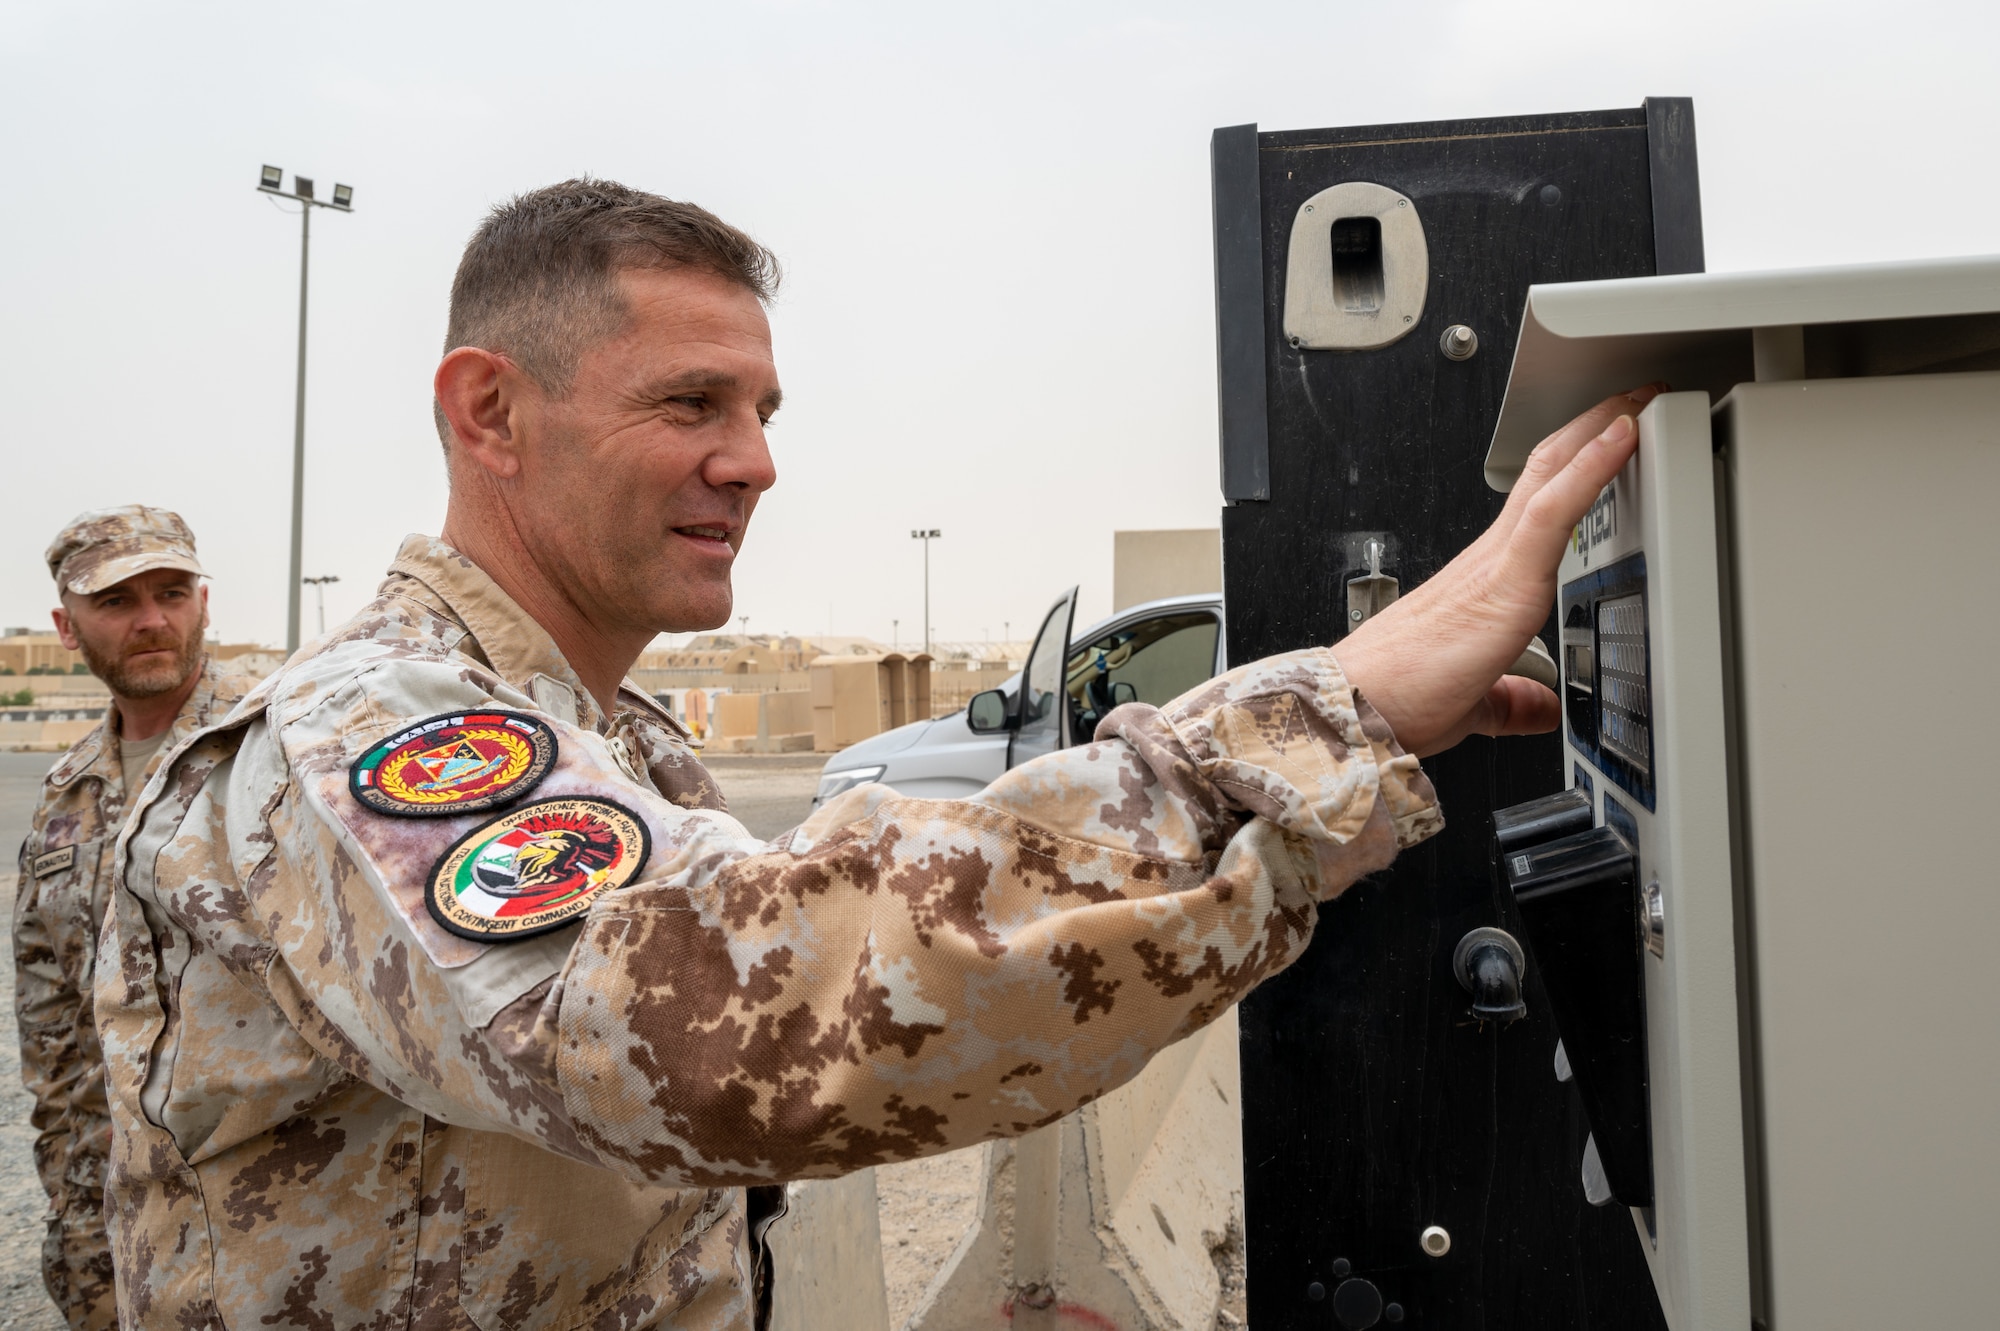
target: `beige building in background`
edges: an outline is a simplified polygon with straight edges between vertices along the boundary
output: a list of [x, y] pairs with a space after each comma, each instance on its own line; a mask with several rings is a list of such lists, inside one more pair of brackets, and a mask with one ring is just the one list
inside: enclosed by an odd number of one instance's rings
[[11, 627], [0, 631], [0, 675], [27, 675], [31, 670], [67, 674], [84, 667], [82, 655], [63, 646], [55, 632], [37, 632], [23, 627]]
[[661, 647], [643, 653], [630, 673], [633, 681], [663, 703], [716, 753], [767, 753], [835, 750], [893, 727], [962, 709], [973, 694], [996, 686], [1021, 666], [1027, 643], [935, 643], [932, 654], [896, 652], [862, 636], [808, 637], [707, 633], [676, 647]]
[[1222, 588], [1220, 529], [1177, 529], [1114, 532], [1113, 613], [1148, 601], [1175, 596], [1211, 593], [1219, 594]]

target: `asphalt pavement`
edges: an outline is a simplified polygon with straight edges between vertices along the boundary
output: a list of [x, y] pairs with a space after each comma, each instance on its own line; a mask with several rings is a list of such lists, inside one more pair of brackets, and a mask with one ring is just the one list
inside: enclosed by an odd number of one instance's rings
[[[63, 1331], [65, 1324], [42, 1289], [39, 1264], [46, 1202], [32, 1163], [33, 1130], [28, 1121], [33, 1102], [21, 1083], [17, 1042], [10, 1029], [0, 1032], [0, 1331]], [[17, 885], [16, 853], [29, 825], [43, 777], [61, 754], [0, 752], [0, 887], [10, 915]], [[9, 1010], [14, 987], [13, 953], [11, 946], [0, 948], [0, 992], [7, 994]]]
[[801, 824], [811, 812], [811, 800], [828, 755], [806, 753], [779, 755], [704, 755], [703, 761], [720, 785], [730, 810], [753, 836], [768, 840]]
[[4, 850], [4, 860], [0, 862], [0, 872], [12, 872], [15, 866], [15, 854], [25, 835], [38, 797], [42, 779], [60, 757], [59, 753], [0, 752], [0, 850]]
[[[0, 1329], [7, 1331], [64, 1331], [65, 1323], [42, 1288], [39, 1265], [46, 1201], [33, 1166], [32, 1147], [34, 1132], [28, 1121], [33, 1102], [21, 1083], [17, 1042], [7, 1030], [0, 1033]], [[0, 765], [0, 828], [7, 835], [5, 868], [0, 870], [0, 891], [11, 908], [17, 880], [12, 857], [25, 828], [42, 772], [57, 755], [0, 754], [5, 760], [28, 756], [44, 760], [25, 783], [12, 763]], [[0, 948], [0, 986], [10, 997], [14, 987], [12, 947]], [[30, 792], [24, 804], [16, 799], [16, 786], [27, 784]]]

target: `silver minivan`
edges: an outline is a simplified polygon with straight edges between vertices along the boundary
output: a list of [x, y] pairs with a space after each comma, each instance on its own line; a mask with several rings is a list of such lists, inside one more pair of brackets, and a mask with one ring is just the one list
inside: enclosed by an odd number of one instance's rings
[[1124, 702], [1164, 704], [1223, 670], [1225, 648], [1221, 597], [1211, 594], [1161, 599], [1126, 609], [1077, 634], [1071, 632], [1077, 589], [1073, 587], [1053, 605], [1038, 631], [1025, 668], [997, 688], [974, 696], [963, 711], [906, 725], [852, 745], [827, 760], [815, 797], [815, 806], [859, 784], [878, 781], [914, 798], [959, 798], [975, 794], [1013, 766], [1062, 747], [1089, 741], [1103, 715]]

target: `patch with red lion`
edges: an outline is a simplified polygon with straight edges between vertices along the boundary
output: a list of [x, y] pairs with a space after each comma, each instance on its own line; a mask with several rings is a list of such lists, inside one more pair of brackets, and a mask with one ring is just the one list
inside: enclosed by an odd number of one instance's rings
[[585, 912], [595, 898], [634, 879], [643, 867], [650, 849], [648, 830], [637, 814], [609, 800], [583, 797], [555, 797], [526, 804], [477, 827], [453, 844], [434, 864], [425, 900], [432, 918], [450, 933], [477, 941], [512, 941], [533, 937], [563, 926]]

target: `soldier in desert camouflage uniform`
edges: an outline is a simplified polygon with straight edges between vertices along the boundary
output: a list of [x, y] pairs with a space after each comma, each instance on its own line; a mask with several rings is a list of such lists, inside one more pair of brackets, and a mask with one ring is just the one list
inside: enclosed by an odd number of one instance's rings
[[91, 997], [98, 935], [109, 893], [113, 843], [127, 808], [167, 751], [194, 731], [223, 716], [244, 691], [243, 682], [222, 677], [202, 649], [206, 599], [192, 534], [176, 513], [141, 506], [84, 513], [58, 535], [45, 556], [63, 602], [55, 617], [63, 639], [112, 690], [113, 703], [102, 722], [72, 745], [49, 773], [21, 855], [14, 923], [16, 1006], [24, 1081], [33, 1095], [36, 1164], [51, 1204], [43, 1254], [45, 1287], [74, 1328], [106, 1328], [116, 1325], [112, 1267], [103, 1214], [103, 1185], [111, 1133]]
[[372, 605], [190, 744], [126, 833], [115, 919], [118, 965], [100, 970], [98, 1004], [117, 1128], [110, 1188], [121, 1314], [130, 1327], [751, 1327], [756, 1309], [743, 1186], [840, 1173], [1034, 1129], [1110, 1090], [1299, 954], [1322, 902], [1440, 825], [1415, 753], [1466, 734], [1548, 728], [1556, 703], [1539, 685], [1496, 680], [1546, 615], [1561, 540], [1630, 447], [1592, 434], [1632, 401], [1607, 404], [1544, 447], [1493, 533], [1343, 646], [1241, 666], [1164, 709], [1129, 704], [1108, 717], [1094, 742], [1020, 767], [968, 801], [919, 801], [866, 785], [835, 799], [794, 832], [763, 844], [728, 815], [679, 726], [620, 678], [653, 633], [726, 621], [730, 563], [758, 495], [775, 480], [761, 430], [779, 395], [761, 303], [773, 274], [765, 252], [703, 211], [600, 182], [568, 182], [499, 208], [467, 248], [436, 386], [453, 488], [442, 539], [408, 537]]

